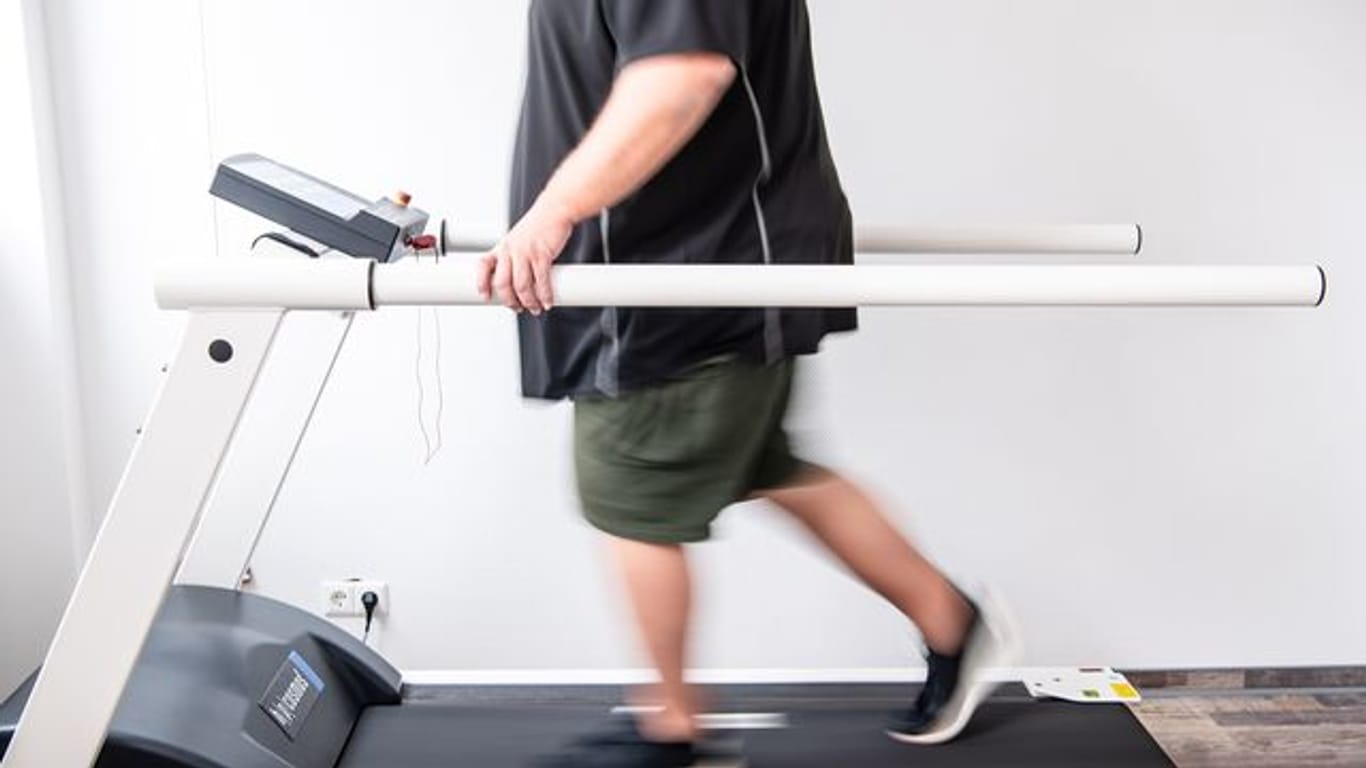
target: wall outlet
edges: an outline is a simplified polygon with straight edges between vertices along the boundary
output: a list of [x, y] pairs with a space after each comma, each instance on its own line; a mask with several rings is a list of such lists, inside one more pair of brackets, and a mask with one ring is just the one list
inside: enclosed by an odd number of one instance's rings
[[330, 617], [363, 617], [365, 612], [361, 597], [367, 592], [373, 592], [380, 598], [374, 615], [379, 616], [388, 613], [388, 598], [387, 583], [380, 581], [361, 579], [349, 579], [345, 580], [327, 580], [320, 583], [321, 603], [324, 615]]
[[342, 580], [331, 580], [321, 582], [321, 603], [324, 615], [330, 617], [356, 616], [358, 604], [354, 587], [354, 582]]

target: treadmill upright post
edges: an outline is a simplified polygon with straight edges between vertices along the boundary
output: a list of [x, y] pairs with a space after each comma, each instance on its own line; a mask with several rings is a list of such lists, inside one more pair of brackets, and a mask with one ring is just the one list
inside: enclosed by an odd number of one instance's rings
[[352, 312], [291, 312], [283, 316], [271, 356], [276, 362], [262, 370], [251, 405], [243, 415], [210, 494], [204, 504], [199, 523], [186, 550], [174, 583], [238, 590], [244, 574], [336, 362], [355, 316]]
[[64, 614], [3, 762], [3, 768], [75, 768], [92, 765], [99, 753], [109, 725], [179, 561], [181, 554], [274, 338], [283, 310], [193, 312], [179, 351], [133, 452]]

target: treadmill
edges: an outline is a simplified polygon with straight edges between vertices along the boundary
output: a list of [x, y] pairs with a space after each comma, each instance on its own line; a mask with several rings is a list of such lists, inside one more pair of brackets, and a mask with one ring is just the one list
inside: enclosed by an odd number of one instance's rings
[[[123, 696], [96, 766], [103, 768], [519, 768], [605, 723], [622, 698], [616, 686], [441, 686], [404, 688], [400, 673], [374, 651], [337, 626], [286, 603], [229, 589], [178, 585], [171, 588]], [[893, 741], [880, 731], [889, 712], [907, 705], [916, 692], [910, 684], [765, 685], [723, 685], [713, 692], [740, 733], [750, 768], [830, 768], [834, 766], [1037, 766], [1041, 768], [1171, 766], [1171, 761], [1125, 706], [1035, 700], [1019, 683], [1008, 686], [986, 702], [961, 738], [941, 747], [913, 747]], [[32, 677], [0, 707], [0, 754], [4, 750], [32, 683]]]
[[[157, 609], [118, 702], [95, 764], [101, 768], [354, 768], [383, 766], [496, 768], [522, 765], [610, 719], [622, 693], [616, 686], [405, 686], [401, 673], [375, 651], [338, 627], [298, 607], [240, 591], [226, 575], [219, 586], [179, 582], [148, 598]], [[912, 685], [726, 685], [713, 692], [722, 704], [720, 722], [742, 730], [750, 766], [1094, 766], [1166, 766], [1171, 763], [1126, 707], [1038, 700], [1019, 684], [1008, 685], [987, 702], [962, 738], [945, 746], [913, 747], [892, 741], [880, 731], [886, 713], [909, 704], [916, 693]], [[330, 250], [374, 265], [430, 249], [445, 251], [445, 223], [439, 240], [423, 234], [428, 218], [404, 197], [371, 201], [258, 155], [242, 155], [227, 159], [218, 169], [210, 192], [288, 229], [268, 237], [310, 258], [327, 258]], [[39, 673], [33, 675], [0, 705], [0, 756], [8, 749]], [[234, 348], [220, 338], [207, 347], [214, 365], [232, 359]], [[253, 542], [266, 516], [240, 524]], [[66, 684], [61, 693], [79, 704], [80, 686]], [[199, 529], [223, 518], [207, 511]], [[315, 400], [326, 376], [311, 391]], [[283, 460], [277, 487], [289, 463]]]

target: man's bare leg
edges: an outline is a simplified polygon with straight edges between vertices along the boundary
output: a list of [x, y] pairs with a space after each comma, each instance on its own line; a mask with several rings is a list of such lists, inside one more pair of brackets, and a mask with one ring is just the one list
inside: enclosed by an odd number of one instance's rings
[[612, 537], [610, 545], [619, 570], [623, 577], [641, 639], [660, 679], [638, 702], [651, 708], [637, 719], [644, 734], [654, 741], [693, 741], [697, 735], [696, 719], [698, 708], [696, 695], [683, 680], [691, 605], [691, 583], [686, 555], [682, 546], [653, 544]]
[[[928, 645], [938, 653], [949, 655], [959, 652], [972, 610], [943, 575], [888, 521], [874, 502], [853, 483], [831, 472], [814, 470], [794, 486], [761, 493], [795, 517], [874, 591], [886, 598], [919, 628]], [[686, 555], [682, 546], [653, 544], [612, 537], [609, 544], [623, 579], [641, 639], [660, 680], [638, 703], [652, 707], [638, 719], [646, 736], [659, 741], [691, 741], [697, 736], [698, 696], [683, 680], [691, 605], [691, 580]]]
[[890, 523], [873, 500], [851, 482], [831, 471], [812, 468], [792, 487], [763, 491], [760, 495], [775, 503], [796, 518], [869, 587], [887, 599], [916, 625], [930, 648], [940, 654], [955, 656], [959, 651], [972, 615], [972, 609], [941, 573], [912, 546], [905, 536]]

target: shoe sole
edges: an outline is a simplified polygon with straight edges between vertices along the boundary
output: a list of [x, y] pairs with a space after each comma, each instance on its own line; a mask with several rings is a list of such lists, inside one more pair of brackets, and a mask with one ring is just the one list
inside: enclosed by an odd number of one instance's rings
[[[1017, 666], [1022, 655], [1018, 632], [1010, 613], [994, 600], [989, 593], [977, 601], [988, 636], [970, 644], [964, 655], [965, 670], [971, 678], [979, 678], [984, 670], [990, 668], [1007, 668]], [[887, 735], [896, 741], [916, 745], [933, 745], [945, 743], [957, 737], [969, 723], [978, 707], [1001, 683], [975, 680], [968, 685], [956, 707], [951, 699], [948, 710], [954, 714], [946, 724], [921, 734], [909, 734], [888, 730]]]

